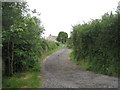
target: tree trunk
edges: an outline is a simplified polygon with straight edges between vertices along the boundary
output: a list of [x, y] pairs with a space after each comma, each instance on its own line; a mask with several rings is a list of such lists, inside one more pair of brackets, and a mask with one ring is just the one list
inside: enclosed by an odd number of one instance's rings
[[12, 41], [12, 50], [11, 55], [12, 53], [11, 60], [11, 66], [10, 64], [11, 70], [11, 75], [13, 75], [13, 68], [14, 70], [13, 66], [14, 54], [14, 43]]
[[8, 54], [8, 68], [7, 72], [8, 76], [12, 76], [13, 74], [13, 66], [14, 54], [14, 43], [8, 42], [8, 52], [7, 50]]
[[8, 73], [7, 71], [8, 76], [11, 76], [11, 69], [10, 65], [11, 61], [10, 60], [10, 43], [8, 41]]

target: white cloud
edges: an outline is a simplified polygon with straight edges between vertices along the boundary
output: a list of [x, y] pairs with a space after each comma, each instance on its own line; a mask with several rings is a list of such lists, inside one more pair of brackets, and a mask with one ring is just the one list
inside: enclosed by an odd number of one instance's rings
[[74, 25], [78, 23], [82, 23], [83, 21], [88, 22], [86, 21], [90, 21], [90, 19], [100, 18], [101, 16], [102, 15], [107, 12], [114, 11], [116, 10], [118, 3], [119, 0], [29, 0], [28, 3], [31, 9], [36, 9], [39, 13], [40, 11], [41, 15], [40, 18], [46, 30], [45, 35], [46, 36], [48, 36], [50, 34], [58, 36], [59, 31], [64, 31], [68, 33], [69, 34], [72, 27], [71, 25]]

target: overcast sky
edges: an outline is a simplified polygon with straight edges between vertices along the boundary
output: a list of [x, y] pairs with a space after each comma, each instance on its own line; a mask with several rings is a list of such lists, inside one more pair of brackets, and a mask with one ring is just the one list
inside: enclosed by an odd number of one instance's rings
[[28, 4], [30, 9], [36, 9], [38, 13], [39, 12], [41, 13], [40, 18], [44, 26], [46, 31], [44, 36], [46, 37], [50, 35], [51, 34], [57, 36], [60, 31], [66, 31], [69, 35], [71, 30], [72, 32], [72, 26], [73, 26], [80, 23], [82, 24], [84, 20], [86, 22], [91, 20], [92, 19], [97, 19], [101, 17], [104, 13], [112, 11], [115, 12], [116, 9], [120, 0], [27, 0]]

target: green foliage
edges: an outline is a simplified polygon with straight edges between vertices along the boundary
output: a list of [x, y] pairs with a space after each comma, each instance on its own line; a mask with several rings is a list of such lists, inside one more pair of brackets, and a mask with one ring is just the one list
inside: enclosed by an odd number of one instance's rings
[[[3, 14], [2, 14], [3, 19], [2, 20], [3, 26], [2, 28], [3, 32], [2, 37], [3, 41], [2, 46], [3, 44], [2, 52], [3, 50], [2, 54], [4, 65], [4, 70], [5, 70], [3, 74], [6, 75], [11, 76], [15, 73], [18, 72], [29, 71], [27, 70], [39, 71], [40, 69], [39, 58], [41, 58], [43, 54], [49, 50], [52, 50], [57, 47], [56, 43], [52, 42], [48, 42], [47, 40], [43, 39], [41, 35], [42, 35], [44, 30], [43, 26], [41, 26], [41, 22], [38, 17], [32, 16], [27, 12], [31, 12], [30, 11], [27, 7], [27, 5], [26, 3], [14, 2], [3, 2], [2, 5]], [[33, 13], [36, 13], [36, 10], [34, 10]]]
[[68, 38], [68, 34], [65, 32], [59, 32], [57, 39], [57, 41], [61, 42], [62, 43], [66, 43], [66, 42]]
[[[41, 68], [37, 66], [40, 66], [40, 63], [36, 62], [36, 65], [34, 66], [35, 67], [26, 72], [19, 73], [19, 72], [14, 74], [12, 77], [9, 77], [3, 76], [3, 81], [2, 79], [3, 83], [2, 81], [3, 87], [4, 88], [41, 88], [42, 86], [42, 81], [40, 77], [41, 77], [41, 75], [39, 71], [37, 71]], [[44, 60], [42, 59], [49, 55], [59, 50], [61, 48], [57, 47], [55, 48], [52, 50], [52, 49], [45, 52], [44, 51], [44, 55], [43, 53], [42, 55], [39, 60], [39, 61]], [[48, 42], [53, 44], [55, 45], [57, 44], [53, 42]], [[49, 41], [45, 41], [47, 42]]]
[[120, 74], [118, 71], [119, 71], [119, 67], [120, 61], [118, 58], [119, 55], [118, 52], [120, 49], [120, 47], [117, 45], [119, 44], [118, 35], [120, 35], [120, 33], [118, 31], [118, 25], [120, 25], [120, 22], [118, 22], [118, 17], [120, 17], [120, 15], [119, 14], [115, 14], [113, 15], [112, 13], [110, 14], [107, 13], [101, 17], [103, 18], [101, 19], [92, 20], [91, 22], [83, 24], [84, 25], [77, 25], [73, 27], [73, 31], [71, 36], [70, 39], [70, 45], [72, 46], [74, 54], [75, 59], [79, 62], [83, 62], [82, 60], [86, 61], [84, 62], [89, 62], [89, 66], [88, 69], [93, 71], [98, 72], [105, 74], [117, 76], [119, 74]]
[[51, 41], [47, 41], [48, 45], [48, 50], [52, 50], [57, 47], [57, 43]]
[[68, 38], [67, 42], [67, 46], [68, 48], [72, 48], [73, 47], [72, 38], [70, 38], [72, 37]]

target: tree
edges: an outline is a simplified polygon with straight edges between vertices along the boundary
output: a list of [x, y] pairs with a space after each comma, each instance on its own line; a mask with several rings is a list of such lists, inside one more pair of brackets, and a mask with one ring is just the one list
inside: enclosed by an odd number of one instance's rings
[[9, 75], [7, 76], [11, 76], [13, 73], [13, 65], [14, 53], [15, 45], [15, 41], [13, 41], [14, 37], [14, 36], [16, 32], [14, 34], [11, 30], [11, 26], [17, 22], [22, 22], [23, 18], [23, 13], [21, 12], [26, 12], [26, 3], [19, 2], [21, 3], [15, 2], [3, 2], [2, 5], [2, 34], [3, 32], [2, 37], [3, 41], [2, 45], [3, 43], [2, 52], [2, 56], [4, 56], [3, 59], [3, 63], [4, 61], [6, 68], [5, 66], [6, 70], [5, 68], [6, 71], [5, 72]]
[[66, 42], [68, 38], [68, 34], [65, 32], [61, 31], [61, 33], [60, 31], [57, 38], [57, 42], [58, 41], [62, 43], [66, 43]]
[[[46, 41], [46, 40], [42, 38], [42, 33], [43, 35], [44, 28], [41, 24], [41, 20], [37, 17], [35, 16], [31, 16], [30, 13], [34, 14], [37, 14], [35, 10], [34, 11], [33, 13], [28, 9], [27, 4], [28, 3], [16, 2], [3, 2], [2, 5], [2, 25], [3, 23], [2, 30], [2, 60], [4, 65], [3, 65], [4, 70], [2, 74], [6, 76], [11, 76], [15, 73], [17, 72], [21, 72], [29, 70], [38, 71], [40, 70], [39, 63], [39, 59], [47, 50], [51, 50], [57, 47], [56, 43]], [[3, 82], [3, 84], [5, 83], [7, 82]]]
[[2, 21], [3, 25], [2, 30], [2, 38], [3, 40], [2, 45], [3, 45], [2, 49], [2, 53], [3, 61], [5, 65], [5, 69], [4, 74], [8, 76], [12, 76], [14, 73], [15, 72], [19, 72], [27, 70], [30, 68], [32, 68], [36, 67], [36, 63], [38, 63], [38, 57], [41, 56], [41, 51], [42, 51], [44, 46], [41, 45], [42, 41], [42, 37], [41, 36], [43, 32], [44, 29], [43, 28], [41, 25], [41, 21], [36, 17], [35, 16], [31, 17], [29, 13], [28, 14], [27, 3], [17, 2], [3, 2], [2, 5], [2, 11], [3, 9], [2, 17], [3, 17]]
[[120, 14], [120, 1], [118, 2], [117, 11], [116, 12]]

